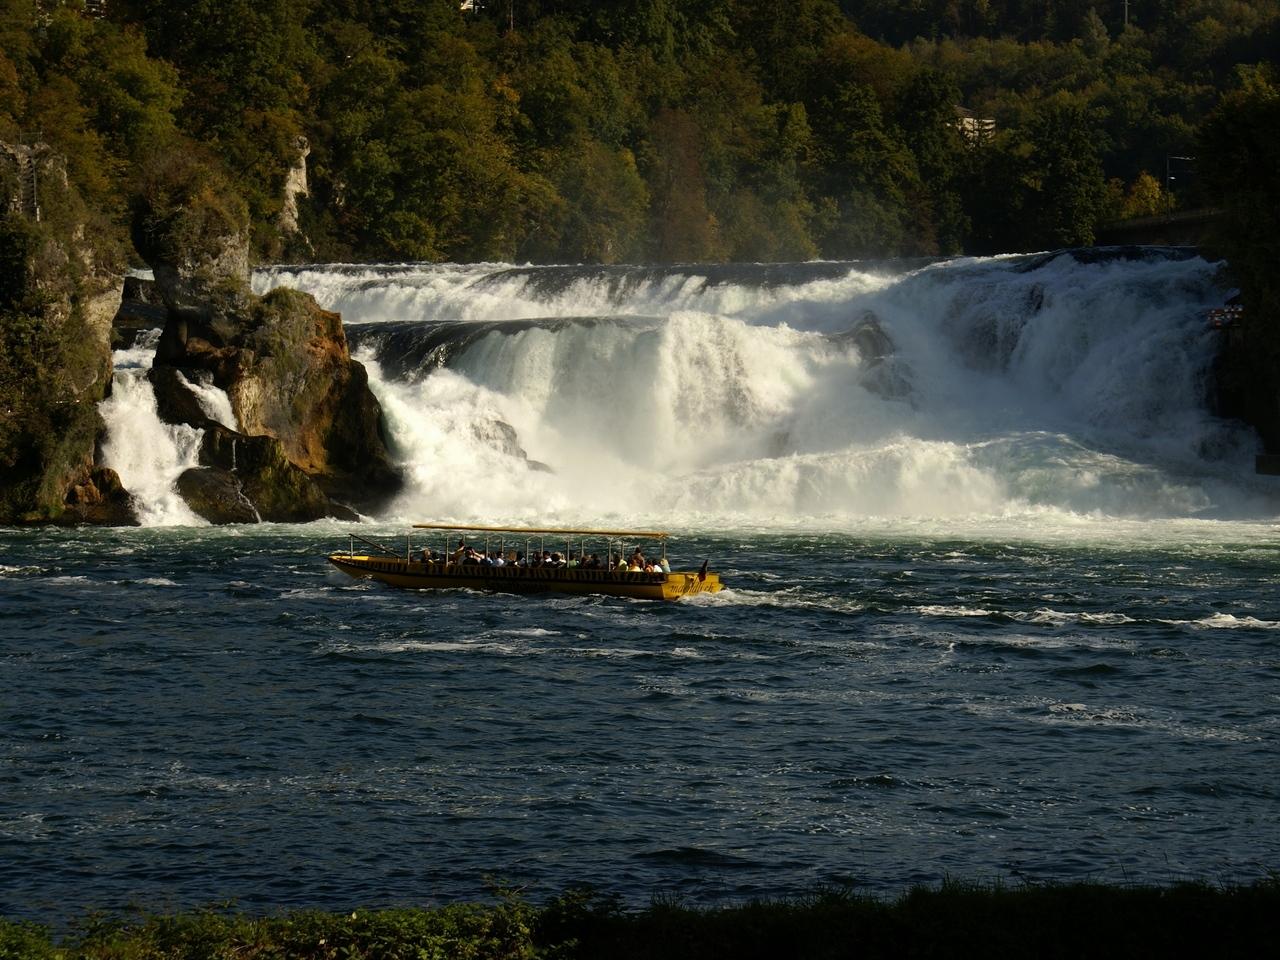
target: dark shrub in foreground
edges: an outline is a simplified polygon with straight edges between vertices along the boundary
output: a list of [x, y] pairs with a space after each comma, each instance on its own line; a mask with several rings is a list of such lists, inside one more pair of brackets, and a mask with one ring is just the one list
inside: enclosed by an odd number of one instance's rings
[[494, 905], [458, 905], [426, 909], [395, 909], [335, 914], [307, 911], [266, 918], [210, 911], [125, 921], [93, 916], [57, 945], [43, 927], [0, 920], [0, 960], [367, 960], [598, 960], [665, 960], [783, 958], [1097, 957], [1256, 957], [1273, 955], [1280, 929], [1280, 882], [1268, 881], [1246, 887], [1219, 888], [1202, 885], [1121, 888], [1090, 884], [1009, 889], [948, 884], [939, 889], [915, 889], [894, 902], [842, 892], [829, 892], [798, 900], [752, 902], [741, 906], [696, 908], [660, 901], [640, 911], [625, 910], [617, 899], [588, 892], [567, 893], [540, 910], [511, 898]]

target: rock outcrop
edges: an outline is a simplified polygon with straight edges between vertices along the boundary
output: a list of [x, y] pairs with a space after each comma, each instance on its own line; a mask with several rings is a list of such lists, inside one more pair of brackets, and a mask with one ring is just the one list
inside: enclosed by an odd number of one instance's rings
[[114, 349], [125, 349], [133, 346], [140, 336], [149, 330], [161, 331], [167, 321], [168, 311], [154, 281], [131, 276], [125, 278], [122, 300], [112, 322], [111, 342]]
[[[197, 513], [215, 522], [243, 522], [250, 519], [244, 505], [262, 520], [301, 521], [374, 509], [399, 489], [400, 478], [387, 453], [380, 405], [370, 391], [364, 367], [351, 359], [339, 314], [321, 309], [311, 296], [287, 289], [256, 297], [249, 289], [247, 216], [238, 200], [202, 166], [189, 168], [180, 160], [144, 193], [144, 203], [135, 217], [135, 243], [151, 263], [167, 315], [151, 374], [161, 418], [173, 423], [187, 423], [205, 430], [200, 469], [184, 474], [178, 489]], [[202, 377], [228, 395], [238, 431], [212, 421], [187, 383]]]
[[238, 480], [241, 492], [257, 512], [259, 520], [280, 522], [300, 522], [327, 515], [343, 519], [356, 519], [357, 515], [353, 510], [331, 499], [314, 477], [290, 460], [282, 443], [269, 435], [248, 436], [212, 423], [206, 429], [200, 452], [201, 462]]
[[6, 191], [14, 198], [0, 224], [0, 523], [136, 523], [118, 475], [96, 463], [96, 452], [105, 430], [97, 405], [109, 394], [111, 379], [111, 322], [121, 298], [123, 263], [119, 248], [111, 242], [109, 231], [93, 229], [93, 216], [69, 182], [61, 158], [40, 146], [0, 150], [0, 159], [18, 159], [2, 165]]
[[93, 465], [77, 474], [64, 496], [63, 510], [56, 520], [59, 524], [87, 524], [111, 526], [126, 526], [138, 524], [132, 498], [124, 487], [118, 474], [110, 468]]
[[283, 235], [294, 235], [301, 233], [299, 222], [299, 197], [310, 197], [307, 168], [307, 159], [310, 154], [310, 145], [305, 137], [300, 136], [294, 141], [295, 161], [286, 174], [282, 194], [282, 205], [277, 220], [277, 225]]
[[877, 316], [872, 311], [865, 311], [849, 330], [831, 337], [834, 342], [851, 344], [857, 349], [862, 361], [862, 373], [858, 381], [863, 388], [888, 400], [910, 400], [913, 391], [911, 368], [896, 356], [896, 347], [893, 341], [883, 329]]

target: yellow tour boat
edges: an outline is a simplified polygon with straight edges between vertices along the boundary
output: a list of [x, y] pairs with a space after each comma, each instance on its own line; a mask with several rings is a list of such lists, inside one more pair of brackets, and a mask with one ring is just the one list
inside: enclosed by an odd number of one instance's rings
[[[444, 589], [463, 588], [512, 592], [552, 592], [578, 594], [603, 594], [640, 599], [675, 600], [694, 594], [716, 592], [723, 589], [718, 574], [708, 572], [706, 561], [697, 572], [671, 572], [666, 559], [667, 532], [494, 527], [428, 523], [413, 525], [415, 530], [437, 531], [441, 540], [430, 534], [415, 548], [412, 535], [406, 536], [403, 552], [351, 532], [349, 551], [330, 554], [328, 559], [338, 569], [356, 578], [371, 578], [395, 587], [414, 589]], [[661, 557], [645, 559], [639, 546], [628, 556], [626, 546], [642, 540], [656, 541], [661, 547]], [[356, 541], [376, 549], [377, 554], [356, 553]], [[603, 551], [587, 552], [604, 541]]]

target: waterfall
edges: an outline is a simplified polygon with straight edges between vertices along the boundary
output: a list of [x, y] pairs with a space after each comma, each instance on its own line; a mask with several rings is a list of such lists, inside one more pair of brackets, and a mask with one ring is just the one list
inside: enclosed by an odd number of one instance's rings
[[145, 526], [190, 525], [204, 523], [187, 506], [173, 486], [182, 471], [198, 464], [197, 456], [203, 432], [190, 426], [165, 424], [160, 420], [151, 383], [147, 380], [160, 331], [145, 331], [130, 349], [116, 351], [113, 356], [115, 370], [111, 396], [99, 406], [108, 431], [102, 452], [104, 464], [115, 470], [134, 499], [140, 522]]
[[386, 410], [393, 446], [407, 469], [410, 486], [391, 512], [405, 518], [646, 518], [694, 522], [791, 523], [808, 519], [1038, 516], [1219, 518], [1273, 512], [1266, 492], [1250, 474], [1256, 437], [1208, 412], [1208, 383], [1216, 343], [1204, 312], [1224, 301], [1212, 266], [1185, 249], [1121, 249], [937, 262], [653, 267], [517, 267], [506, 265], [411, 265], [275, 268], [256, 275], [258, 289], [295, 285], [344, 315], [350, 337]]
[[[654, 519], [669, 523], [836, 523], [860, 519], [1023, 517], [1224, 518], [1274, 513], [1270, 492], [1250, 474], [1256, 439], [1249, 430], [1211, 415], [1207, 399], [1216, 340], [1204, 312], [1224, 301], [1212, 266], [1185, 249], [1123, 249], [938, 261], [651, 267], [524, 267], [508, 265], [325, 265], [269, 268], [254, 275], [255, 290], [294, 285], [343, 315], [354, 352], [367, 366], [408, 484], [387, 519], [544, 520]], [[116, 391], [102, 409], [110, 428], [105, 457], [146, 506], [144, 522], [192, 522], [171, 487], [175, 476], [195, 462], [199, 431], [160, 424], [145, 376], [149, 349], [142, 344], [117, 356]], [[206, 384], [190, 384], [212, 419], [235, 426], [225, 395]]]
[[180, 371], [176, 371], [178, 381], [186, 387], [195, 397], [204, 414], [214, 421], [234, 431], [239, 431], [238, 422], [227, 393], [212, 383], [212, 375], [203, 371], [193, 380], [189, 378]]

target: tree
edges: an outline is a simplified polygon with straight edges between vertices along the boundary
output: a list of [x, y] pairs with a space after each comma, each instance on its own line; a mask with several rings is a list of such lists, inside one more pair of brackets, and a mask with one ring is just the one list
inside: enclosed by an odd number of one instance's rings
[[651, 255], [663, 262], [688, 262], [720, 259], [720, 239], [717, 223], [708, 206], [699, 127], [689, 114], [681, 110], [664, 109], [654, 118], [649, 141], [649, 166], [647, 177], [652, 197]]
[[1280, 260], [1280, 90], [1268, 69], [1246, 72], [1239, 88], [1226, 96], [1205, 121], [1200, 133], [1198, 149], [1200, 175], [1212, 201], [1225, 211], [1215, 231], [1215, 246], [1225, 255], [1249, 302], [1274, 321], [1280, 314], [1280, 275], [1275, 266]]
[[1047, 101], [1036, 113], [1026, 133], [1026, 142], [1029, 147], [1023, 179], [1029, 194], [1026, 240], [1035, 247], [1055, 247], [1091, 244], [1105, 201], [1106, 188], [1099, 152], [1099, 134], [1095, 123], [1083, 106], [1069, 98], [1059, 97]]

